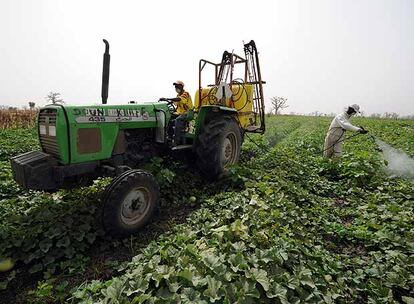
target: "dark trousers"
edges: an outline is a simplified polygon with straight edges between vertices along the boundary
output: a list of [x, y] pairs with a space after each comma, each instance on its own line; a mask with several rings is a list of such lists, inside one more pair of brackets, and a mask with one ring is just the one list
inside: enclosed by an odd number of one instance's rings
[[184, 134], [185, 125], [186, 125], [187, 114], [186, 113], [178, 116], [175, 121], [175, 130], [174, 139], [176, 143], [180, 143], [182, 138]]

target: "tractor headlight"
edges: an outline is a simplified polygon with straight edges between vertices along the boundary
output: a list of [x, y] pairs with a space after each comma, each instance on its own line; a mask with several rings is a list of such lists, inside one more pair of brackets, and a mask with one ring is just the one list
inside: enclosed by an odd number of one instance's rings
[[46, 126], [44, 125], [39, 125], [39, 131], [40, 135], [46, 135]]
[[55, 137], [56, 135], [56, 126], [53, 126], [49, 125], [49, 136], [51, 136]]

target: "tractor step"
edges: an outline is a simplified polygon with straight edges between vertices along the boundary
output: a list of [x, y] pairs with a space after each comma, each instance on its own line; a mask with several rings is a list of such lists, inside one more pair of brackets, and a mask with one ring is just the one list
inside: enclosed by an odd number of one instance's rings
[[173, 146], [172, 150], [180, 150], [189, 149], [193, 147], [193, 145], [179, 145], [174, 147]]
[[245, 129], [248, 130], [246, 131], [253, 132], [259, 129], [260, 127], [261, 126], [257, 126], [251, 125], [253, 126], [249, 126]]

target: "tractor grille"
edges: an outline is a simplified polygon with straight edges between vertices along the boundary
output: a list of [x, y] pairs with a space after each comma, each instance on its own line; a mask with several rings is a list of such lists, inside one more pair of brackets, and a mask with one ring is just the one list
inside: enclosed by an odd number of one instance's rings
[[38, 126], [40, 142], [43, 151], [54, 156], [59, 159], [59, 149], [56, 138], [56, 129], [57, 109], [44, 109], [40, 111], [38, 118]]

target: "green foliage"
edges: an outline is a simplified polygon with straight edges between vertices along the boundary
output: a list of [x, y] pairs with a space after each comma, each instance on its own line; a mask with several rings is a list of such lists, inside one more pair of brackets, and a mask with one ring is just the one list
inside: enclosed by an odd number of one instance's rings
[[[0, 242], [5, 245], [0, 247], [0, 256], [11, 257], [15, 262], [29, 265], [29, 273], [44, 272], [44, 277], [48, 278], [58, 270], [66, 269], [68, 265], [61, 263], [62, 259], [81, 260], [87, 258], [81, 255], [88, 250], [90, 245], [103, 236], [103, 232], [100, 228], [99, 221], [99, 205], [96, 199], [97, 190], [84, 191], [80, 189], [72, 192], [59, 192], [54, 194], [38, 193], [22, 193], [16, 197], [14, 193], [5, 195], [1, 201], [3, 211], [0, 216]], [[72, 268], [76, 263], [71, 263]], [[102, 183], [102, 180], [95, 183]]]
[[0, 129], [0, 161], [9, 161], [9, 158], [18, 154], [21, 153], [33, 150], [38, 148], [38, 141], [37, 132], [35, 128], [24, 128], [20, 129]]
[[[243, 184], [242, 190], [233, 190], [209, 197], [186, 223], [176, 227], [170, 234], [163, 236], [149, 245], [131, 261], [123, 275], [100, 284], [110, 284], [102, 290], [91, 292], [88, 285], [80, 287], [74, 294], [74, 298], [81, 302], [157, 303], [161, 302], [188, 303], [247, 303], [251, 302], [274, 303], [321, 302], [327, 303], [346, 302], [378, 302], [411, 301], [414, 283], [413, 274], [413, 184], [404, 180], [387, 178], [381, 171], [381, 160], [375, 149], [375, 145], [361, 137], [345, 144], [345, 155], [340, 162], [328, 161], [319, 156], [328, 119], [290, 118], [276, 117], [274, 123], [276, 127], [284, 118], [294, 126], [291, 130], [270, 128], [270, 137], [255, 140], [255, 144], [247, 142], [243, 151], [250, 154], [243, 164], [234, 169], [227, 182], [238, 187]], [[277, 138], [279, 144], [272, 150], [270, 138]]]
[[[42, 272], [47, 280], [38, 282], [27, 298], [34, 303], [61, 302], [69, 298], [75, 303], [289, 303], [309, 302], [330, 303], [374, 303], [393, 302], [412, 303], [414, 296], [414, 248], [413, 183], [402, 179], [387, 177], [382, 170], [382, 162], [374, 143], [366, 137], [359, 136], [344, 144], [345, 152], [341, 161], [330, 161], [322, 158], [320, 151], [330, 118], [289, 117], [277, 116], [268, 120], [268, 131], [264, 137], [252, 136], [253, 142], [246, 138], [241, 163], [233, 168], [228, 178], [213, 184], [208, 184], [190, 172], [188, 167], [170, 159], [155, 159], [146, 167], [160, 180], [162, 195], [161, 212], [168, 212], [178, 207], [195, 203], [190, 197], [195, 196], [198, 207], [183, 224], [173, 226], [172, 230], [141, 248], [134, 238], [126, 240], [137, 250], [130, 263], [112, 266], [120, 271], [114, 276], [93, 278], [84, 276], [90, 267], [88, 249], [98, 246], [116, 246], [120, 243], [104, 236], [99, 223], [99, 193], [109, 181], [100, 179], [91, 187], [51, 194], [21, 191], [11, 180], [11, 174], [8, 162], [1, 162], [0, 203], [0, 242], [6, 246], [0, 248], [0, 255], [10, 256], [18, 263], [14, 272], [3, 278], [3, 286], [26, 268], [32, 272]], [[85, 278], [86, 282], [70, 288], [58, 276], [72, 274]], [[382, 121], [365, 119], [360, 123], [380, 130]]]

